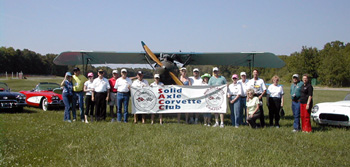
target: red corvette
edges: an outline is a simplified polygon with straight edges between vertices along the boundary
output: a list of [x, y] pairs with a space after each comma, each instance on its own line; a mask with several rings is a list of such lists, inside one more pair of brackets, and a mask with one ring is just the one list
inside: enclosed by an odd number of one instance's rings
[[19, 92], [27, 96], [26, 101], [26, 102], [28, 106], [39, 107], [46, 111], [51, 108], [64, 106], [63, 102], [62, 93], [61, 95], [62, 90], [59, 84], [55, 83], [44, 82], [40, 82], [33, 90], [29, 91], [21, 91]]

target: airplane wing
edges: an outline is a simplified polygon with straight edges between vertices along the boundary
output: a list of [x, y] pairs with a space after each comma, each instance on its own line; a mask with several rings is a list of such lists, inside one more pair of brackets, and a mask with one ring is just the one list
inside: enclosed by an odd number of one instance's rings
[[59, 55], [53, 60], [54, 64], [59, 65], [69, 65], [88, 64], [86, 63], [93, 64], [107, 64], [105, 63], [112, 64], [147, 64], [147, 63], [144, 52], [110, 52], [88, 51], [66, 51], [68, 52], [63, 52]]
[[[221, 65], [244, 66], [262, 67], [279, 68], [285, 66], [284, 61], [274, 54], [267, 52], [252, 52], [248, 53], [242, 52], [211, 53], [181, 52], [163, 52], [163, 54], [175, 55], [175, 60], [185, 65]], [[145, 52], [107, 52], [85, 51], [70, 51], [68, 52], [64, 52], [57, 56], [54, 60], [54, 64], [59, 65], [69, 65], [88, 64], [86, 63], [93, 64], [148, 64], [148, 61], [151, 63], [156, 63], [148, 57], [147, 61]], [[159, 58], [161, 54], [160, 52], [153, 53]]]
[[[171, 55], [172, 54], [179, 55], [180, 59], [179, 62], [191, 65], [221, 65], [244, 66], [263, 67], [276, 68], [280, 68], [285, 66], [285, 62], [273, 53], [265, 52], [248, 52], [250, 53], [242, 52], [233, 52], [219, 53], [221, 52], [213, 53], [190, 53], [178, 52], [176, 53], [166, 53]], [[186, 63], [187, 59], [189, 61]]]

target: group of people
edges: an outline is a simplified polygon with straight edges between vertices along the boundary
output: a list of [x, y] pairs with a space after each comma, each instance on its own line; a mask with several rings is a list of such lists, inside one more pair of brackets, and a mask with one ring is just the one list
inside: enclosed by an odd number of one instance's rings
[[[87, 79], [84, 75], [80, 74], [80, 69], [76, 67], [73, 70], [74, 75], [67, 71], [64, 79], [61, 84], [63, 91], [62, 95], [65, 107], [64, 121], [71, 122], [70, 111], [72, 111], [73, 121], [76, 121], [76, 113], [75, 106], [77, 101], [79, 105], [81, 121], [87, 123], [94, 120], [98, 121], [106, 119], [106, 104], [108, 103], [110, 107], [111, 121], [121, 122], [123, 116], [123, 122], [128, 122], [128, 109], [131, 87], [141, 88], [151, 86], [157, 86], [164, 85], [160, 80], [160, 74], [154, 74], [154, 82], [149, 84], [147, 80], [143, 79], [143, 71], [138, 71], [136, 77], [127, 77], [127, 69], [121, 69], [121, 77], [119, 77], [117, 69], [112, 71], [113, 77], [109, 79], [104, 78], [104, 72], [102, 69], [98, 70], [98, 77], [94, 79], [94, 74], [90, 72]], [[236, 74], [231, 75], [232, 83], [227, 86], [227, 95], [229, 107], [231, 111], [231, 124], [236, 128], [247, 123], [253, 128], [261, 127], [265, 126], [264, 112], [262, 102], [265, 95], [269, 112], [269, 125], [279, 128], [280, 112], [284, 104], [284, 92], [282, 87], [279, 83], [279, 77], [276, 75], [272, 77], [272, 83], [267, 89], [263, 79], [259, 78], [259, 71], [255, 69], [253, 72], [253, 78], [248, 80], [245, 72], [240, 72], [240, 77]], [[292, 108], [294, 119], [293, 132], [301, 131], [311, 132], [310, 114], [312, 105], [313, 88], [309, 82], [308, 75], [304, 74], [300, 82], [298, 73], [292, 76], [293, 82], [290, 93], [292, 100]], [[187, 68], [180, 68], [180, 81], [186, 86], [199, 86], [204, 85], [215, 86], [227, 84], [226, 78], [221, 75], [217, 67], [213, 67], [213, 75], [206, 73], [201, 76], [198, 68], [193, 68], [193, 76], [187, 77]], [[199, 122], [199, 113], [185, 113], [185, 122], [196, 124]], [[215, 123], [212, 127], [224, 127], [224, 114], [220, 114], [214, 113], [215, 119]], [[204, 120], [204, 125], [211, 126], [211, 113], [203, 114]], [[138, 115], [134, 113], [134, 123], [138, 122]], [[145, 124], [145, 115], [141, 113], [141, 121]], [[160, 125], [163, 123], [162, 114], [159, 114]], [[151, 116], [151, 123], [154, 124], [154, 113]], [[178, 122], [180, 122], [181, 114], [177, 114]], [[85, 95], [85, 104], [86, 112], [84, 112], [84, 93]], [[260, 125], [256, 124], [256, 119], [260, 119]], [[114, 107], [117, 111], [114, 115]], [[122, 108], [124, 108], [124, 112], [122, 116]], [[302, 122], [300, 127], [300, 117]]]

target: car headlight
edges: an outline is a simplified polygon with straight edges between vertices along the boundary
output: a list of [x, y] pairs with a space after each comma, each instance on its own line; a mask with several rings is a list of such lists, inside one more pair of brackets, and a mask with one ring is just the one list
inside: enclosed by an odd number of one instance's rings
[[16, 98], [19, 100], [25, 100], [26, 98], [26, 96], [20, 95], [19, 94]]
[[320, 108], [316, 105], [312, 108], [311, 112], [313, 113], [317, 113], [319, 109]]
[[52, 96], [52, 98], [50, 99], [54, 100], [58, 100], [60, 98], [57, 96]]

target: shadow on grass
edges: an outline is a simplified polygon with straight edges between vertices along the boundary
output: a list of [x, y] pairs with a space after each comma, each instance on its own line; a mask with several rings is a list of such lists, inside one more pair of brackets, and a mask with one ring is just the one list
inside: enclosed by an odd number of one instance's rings
[[37, 111], [35, 111], [28, 109], [24, 108], [22, 111], [14, 109], [1, 109], [0, 115], [1, 114], [30, 114], [37, 113]]

